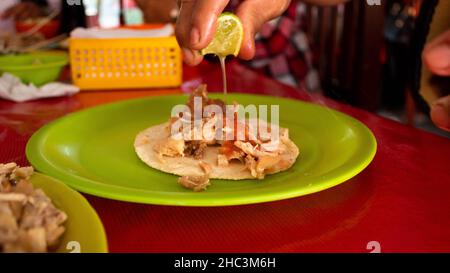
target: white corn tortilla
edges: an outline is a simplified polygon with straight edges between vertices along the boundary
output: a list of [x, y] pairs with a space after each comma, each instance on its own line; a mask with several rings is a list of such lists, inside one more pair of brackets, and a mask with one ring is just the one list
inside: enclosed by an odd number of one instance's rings
[[[203, 162], [208, 164], [212, 167], [208, 178], [217, 179], [228, 179], [232, 180], [255, 179], [245, 165], [237, 160], [233, 160], [226, 166], [217, 166], [217, 158], [219, 147], [213, 146], [207, 146], [203, 159], [195, 159], [191, 157], [170, 157], [166, 156], [160, 157], [154, 150], [154, 145], [160, 141], [169, 137], [169, 133], [166, 129], [169, 123], [164, 123], [149, 128], [139, 133], [136, 138], [134, 145], [136, 153], [141, 160], [149, 166], [156, 169], [164, 172], [181, 176], [201, 176], [206, 174], [198, 163]], [[275, 168], [266, 174], [272, 174], [280, 172], [290, 168], [294, 164], [299, 153], [297, 146], [290, 140], [284, 143], [287, 147], [286, 152], [280, 155], [287, 163], [285, 168]]]

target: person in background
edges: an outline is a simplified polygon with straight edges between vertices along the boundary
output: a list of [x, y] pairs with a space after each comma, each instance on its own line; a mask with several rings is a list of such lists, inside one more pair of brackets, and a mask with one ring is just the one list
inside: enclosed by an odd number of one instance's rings
[[[450, 77], [450, 29], [431, 40], [425, 47], [423, 57], [424, 62], [426, 66], [433, 74], [444, 77]], [[430, 114], [432, 120], [436, 125], [437, 127], [450, 132], [450, 95], [446, 95], [438, 99], [432, 104]], [[450, 90], [446, 90], [444, 91], [449, 92]]]
[[[296, 87], [300, 87], [309, 91], [316, 91], [320, 90], [320, 86], [318, 73], [313, 64], [313, 55], [309, 41], [305, 32], [305, 26], [304, 13], [301, 11], [305, 4], [301, 1], [293, 0], [282, 14], [278, 17], [263, 24], [255, 36], [255, 56], [250, 60], [240, 62], [258, 72], [266, 75], [280, 82]], [[225, 10], [231, 12], [239, 8], [240, 0], [231, 0]]]
[[33, 19], [43, 17], [48, 14], [47, 7], [48, 9], [48, 4], [46, 0], [32, 0], [28, 1], [18, 1], [7, 9], [2, 13], [2, 19], [12, 19], [15, 21], [23, 21], [29, 19]]
[[422, 54], [423, 67], [422, 65], [420, 84], [420, 94], [430, 106], [430, 117], [437, 127], [450, 132], [450, 1], [442, 0], [437, 3], [433, 13], [432, 20], [430, 24], [426, 42]]
[[3, 34], [5, 34], [9, 32], [14, 29], [14, 21], [11, 19], [7, 18], [3, 18], [3, 16], [4, 12], [8, 10], [10, 7], [14, 6], [17, 2], [17, 0], [3, 0], [1, 5], [0, 6], [0, 35]]
[[60, 16], [59, 16], [61, 24], [60, 33], [70, 33], [70, 31], [77, 27], [86, 27], [86, 18], [83, 5], [69, 5], [68, 1], [54, 0], [21, 0], [4, 11], [1, 15], [1, 19], [11, 19], [15, 21], [22, 21], [30, 19], [35, 19], [48, 16], [53, 11], [60, 11]]
[[[9, 0], [15, 2], [0, 15], [4, 19], [12, 19], [16, 21], [39, 18], [47, 16], [53, 10], [60, 10], [61, 14], [60, 18], [61, 22], [61, 33], [68, 33], [75, 28], [80, 26], [82, 27], [86, 25], [86, 17], [84, 7], [83, 5], [69, 5], [68, 1], [56, 0]], [[175, 21], [177, 13], [178, 13], [176, 0], [167, 0], [163, 1], [159, 0], [135, 0], [135, 1], [139, 8], [143, 11], [145, 23], [170, 23]]]

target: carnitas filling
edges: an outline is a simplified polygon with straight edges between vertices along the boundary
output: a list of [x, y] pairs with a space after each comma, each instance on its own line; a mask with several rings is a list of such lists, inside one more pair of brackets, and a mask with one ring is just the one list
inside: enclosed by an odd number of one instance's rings
[[[191, 94], [186, 104], [188, 111], [184, 112], [177, 117], [170, 118], [167, 129], [169, 137], [155, 145], [154, 149], [160, 156], [177, 157], [191, 157], [200, 160], [203, 158], [206, 148], [210, 146], [219, 146], [219, 152], [217, 156], [217, 166], [227, 166], [230, 162], [235, 161], [241, 162], [250, 172], [254, 178], [262, 179], [275, 168], [282, 163], [280, 155], [287, 149], [285, 143], [289, 138], [288, 130], [283, 128], [279, 128], [279, 138], [275, 143], [269, 138], [259, 134], [253, 135], [249, 129], [248, 120], [238, 120], [235, 112], [234, 117], [231, 121], [226, 115], [226, 104], [221, 100], [208, 98], [208, 93], [206, 89], [206, 85], [201, 85]], [[223, 112], [222, 127], [219, 132], [223, 135], [220, 141], [213, 137], [217, 132], [217, 127], [211, 126], [217, 118], [213, 113], [205, 117], [203, 114], [197, 119], [194, 113], [194, 104], [196, 98], [201, 98], [201, 114], [208, 105], [217, 105]], [[208, 185], [207, 178], [203, 177], [197, 177], [193, 178], [183, 177], [178, 182], [184, 186], [195, 190], [204, 189]], [[177, 122], [191, 125], [174, 132], [172, 125]], [[240, 140], [237, 136], [237, 126], [244, 129], [244, 138]], [[201, 133], [196, 131], [195, 123], [203, 125]], [[197, 138], [191, 138], [197, 133]], [[270, 124], [266, 130], [270, 131]], [[230, 131], [232, 135], [230, 140]]]
[[33, 167], [20, 167], [13, 163], [0, 164], [0, 252], [46, 252], [56, 248], [65, 230], [64, 224], [67, 219], [67, 215], [62, 211], [56, 208], [51, 201], [41, 189], [35, 189], [29, 180], [33, 173]]

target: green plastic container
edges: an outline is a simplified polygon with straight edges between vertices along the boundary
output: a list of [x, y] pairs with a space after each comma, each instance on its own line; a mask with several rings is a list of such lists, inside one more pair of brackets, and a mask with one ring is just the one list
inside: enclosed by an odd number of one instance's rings
[[12, 74], [21, 79], [23, 83], [27, 84], [31, 83], [38, 87], [50, 82], [57, 81], [63, 67], [68, 64], [68, 57], [66, 53], [46, 52], [35, 53], [0, 56], [0, 73], [2, 74], [5, 72]]

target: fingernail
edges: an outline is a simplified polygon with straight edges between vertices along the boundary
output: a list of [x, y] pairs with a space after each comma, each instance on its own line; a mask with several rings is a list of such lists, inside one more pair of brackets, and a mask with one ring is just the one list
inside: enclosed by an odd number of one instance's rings
[[432, 104], [431, 111], [430, 115], [432, 120], [435, 124], [438, 127], [444, 130], [449, 131], [450, 131], [450, 109], [448, 109], [449, 105], [447, 105], [443, 100], [439, 100]]
[[194, 27], [194, 29], [193, 27], [190, 33], [190, 40], [191, 46], [193, 46], [197, 45], [200, 41], [200, 34], [198, 29]]
[[182, 48], [182, 50], [184, 58], [184, 62], [189, 65], [192, 66], [194, 66], [198, 64], [202, 61], [203, 58], [202, 57], [199, 53], [198, 51], [193, 50], [185, 48]]

